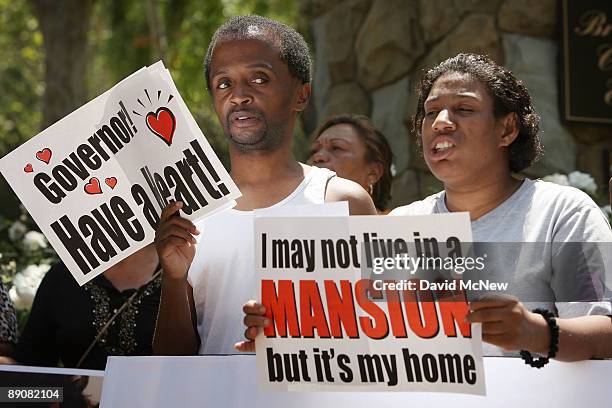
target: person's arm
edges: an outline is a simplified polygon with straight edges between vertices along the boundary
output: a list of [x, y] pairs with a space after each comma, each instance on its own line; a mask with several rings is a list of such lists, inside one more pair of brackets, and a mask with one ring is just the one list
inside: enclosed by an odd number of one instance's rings
[[612, 358], [612, 316], [591, 315], [567, 319], [556, 319], [560, 329], [560, 340], [559, 345], [560, 351], [556, 359], [563, 361], [575, 361], [593, 358]]
[[[472, 323], [482, 323], [482, 340], [509, 351], [525, 350], [542, 355], [547, 355], [550, 348], [551, 337], [549, 328], [543, 316], [529, 311], [519, 301], [507, 298], [495, 299], [471, 303], [468, 321]], [[557, 318], [556, 322], [559, 327], [559, 340], [558, 351], [555, 358], [560, 361], [576, 361], [594, 358], [605, 358], [612, 357], [612, 320], [611, 316], [592, 315], [573, 318]]]
[[350, 215], [377, 215], [376, 209], [372, 200], [368, 193], [358, 184], [352, 181], [338, 177], [332, 177], [328, 182], [325, 195], [325, 202], [329, 202], [348, 201]]
[[196, 242], [193, 236], [199, 234], [192, 222], [177, 215], [183, 203], [177, 202], [168, 205], [162, 212], [159, 225], [156, 232], [155, 245], [163, 271], [162, 279], [160, 305], [153, 342], [153, 352], [157, 355], [194, 355], [198, 353], [200, 340], [197, 331], [197, 324], [192, 289], [187, 280], [187, 273], [195, 254], [195, 248]]

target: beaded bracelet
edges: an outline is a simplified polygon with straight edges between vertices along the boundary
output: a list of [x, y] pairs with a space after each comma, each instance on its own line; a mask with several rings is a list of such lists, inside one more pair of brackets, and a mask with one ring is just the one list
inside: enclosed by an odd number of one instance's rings
[[533, 313], [537, 313], [543, 316], [550, 330], [551, 340], [549, 351], [546, 357], [539, 357], [535, 359], [529, 351], [521, 350], [520, 355], [527, 365], [536, 368], [541, 368], [548, 363], [550, 359], [555, 357], [558, 350], [559, 334], [559, 328], [556, 322], [555, 314], [545, 309], [540, 309], [538, 308], [533, 310]]

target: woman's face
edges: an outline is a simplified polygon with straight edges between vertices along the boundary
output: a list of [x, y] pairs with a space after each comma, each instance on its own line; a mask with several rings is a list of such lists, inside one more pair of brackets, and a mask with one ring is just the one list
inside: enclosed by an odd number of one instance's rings
[[308, 163], [320, 167], [324, 167], [336, 172], [339, 176], [356, 182], [369, 191], [369, 184], [375, 184], [378, 180], [378, 178], [373, 170], [374, 163], [367, 163], [366, 158], [366, 147], [354, 128], [348, 124], [338, 124], [330, 127], [323, 132], [313, 143]]

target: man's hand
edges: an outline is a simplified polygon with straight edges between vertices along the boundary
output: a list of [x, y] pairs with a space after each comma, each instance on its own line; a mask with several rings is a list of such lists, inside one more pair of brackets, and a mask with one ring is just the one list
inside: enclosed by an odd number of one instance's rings
[[175, 202], [170, 204], [162, 211], [154, 242], [160, 262], [165, 274], [170, 277], [175, 279], [182, 278], [186, 275], [195, 255], [196, 241], [193, 235], [198, 235], [199, 233], [194, 224], [190, 221], [179, 216], [178, 212], [183, 205], [182, 202]]
[[246, 327], [245, 334], [246, 341], [237, 342], [234, 346], [236, 350], [243, 352], [255, 352], [255, 339], [261, 328], [263, 328], [271, 324], [271, 320], [264, 316], [266, 311], [264, 306], [254, 300], [249, 300], [243, 307], [243, 312], [245, 313], [244, 322]]
[[484, 300], [471, 302], [467, 320], [472, 323], [482, 323], [482, 335], [483, 341], [490, 343], [508, 351], [525, 350], [545, 355], [548, 351], [551, 341], [549, 328], [543, 316], [529, 311], [516, 298], [496, 296]]

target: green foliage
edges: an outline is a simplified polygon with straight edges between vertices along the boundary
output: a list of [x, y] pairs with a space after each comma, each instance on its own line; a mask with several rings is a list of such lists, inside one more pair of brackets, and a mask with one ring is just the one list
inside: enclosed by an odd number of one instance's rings
[[[214, 113], [210, 96], [206, 89], [203, 71], [203, 58], [214, 31], [230, 16], [242, 14], [260, 14], [272, 17], [294, 26], [298, 16], [297, 3], [280, 0], [211, 0], [201, 1], [179, 0], [156, 1], [160, 30], [165, 33], [167, 46], [164, 60], [185, 102], [214, 149], [227, 168], [229, 164], [226, 139]], [[144, 4], [141, 0], [102, 0], [97, 3], [93, 14], [89, 41], [91, 52], [88, 80], [91, 99], [134, 71], [157, 60]]]
[[38, 28], [38, 24], [25, 0], [0, 0], [0, 26], [2, 30], [0, 36], [0, 155], [13, 149], [37, 133], [41, 117], [41, 99], [44, 89], [44, 55], [42, 47], [42, 36]]
[[166, 63], [185, 102], [215, 151], [221, 158], [225, 166], [229, 168], [229, 159], [227, 151], [227, 141], [217, 120], [212, 104], [211, 98], [206, 88], [203, 70], [203, 59], [209, 42], [215, 30], [225, 19], [225, 14], [222, 2], [218, 0], [211, 0], [204, 2], [190, 2], [185, 7], [185, 12], [180, 23], [175, 16], [173, 26], [168, 25], [166, 30], [168, 41], [168, 54]]
[[[191, 112], [225, 165], [229, 165], [226, 140], [216, 118], [209, 95], [205, 88], [202, 63], [206, 48], [216, 28], [230, 16], [242, 14], [256, 14], [265, 15], [294, 26], [298, 23], [299, 13], [297, 2], [281, 0], [156, 0], [155, 5], [161, 30], [165, 35], [167, 45], [164, 62], [171, 72], [176, 84]], [[44, 89], [44, 58], [43, 39], [32, 11], [25, 0], [0, 0], [0, 24], [3, 28], [0, 38], [0, 133], [0, 155], [3, 155], [37, 133], [41, 119], [41, 99]], [[141, 0], [100, 0], [95, 3], [90, 24], [87, 59], [88, 63], [87, 87], [90, 100], [100, 94], [131, 73], [157, 60], [146, 10], [146, 2]]]
[[[297, 26], [299, 15], [298, 2], [281, 0], [152, 0], [166, 43], [164, 62], [169, 69], [182, 96], [203, 132], [226, 167], [229, 167], [228, 143], [219, 124], [206, 88], [203, 70], [203, 58], [209, 42], [216, 28], [231, 16], [241, 14], [261, 14], [277, 19], [293, 26]], [[45, 58], [42, 35], [37, 21], [26, 0], [0, 0], [0, 126], [0, 157], [38, 133], [42, 115], [41, 103], [44, 90], [44, 74]], [[86, 82], [89, 100], [104, 92], [126, 76], [158, 59], [147, 15], [146, 0], [97, 0], [93, 9], [88, 36], [88, 53], [81, 58], [86, 58], [88, 65]], [[0, 178], [0, 195], [9, 199], [3, 199], [0, 212], [10, 219], [18, 217], [18, 201], [4, 180]], [[299, 128], [296, 134], [296, 151], [303, 152], [308, 144]]]
[[[225, 166], [229, 168], [228, 143], [218, 122], [205, 84], [203, 61], [206, 49], [215, 30], [230, 16], [242, 14], [257, 14], [269, 16], [293, 26], [298, 25], [299, 11], [296, 1], [274, 0], [97, 0], [91, 15], [87, 55], [76, 56], [87, 61], [86, 87], [90, 101], [133, 72], [156, 61], [160, 52], [164, 52], [164, 64], [168, 67], [185, 102], [207, 138]], [[0, 157], [38, 133], [42, 117], [42, 97], [45, 85], [44, 80], [45, 59], [44, 46], [38, 22], [26, 0], [0, 0], [0, 129]], [[0, 178], [0, 195], [2, 199], [0, 210], [0, 276], [24, 303], [18, 312], [21, 327], [27, 316], [28, 306], [44, 270], [58, 258], [50, 246], [32, 247], [32, 240], [25, 236], [28, 231], [37, 231], [37, 227], [18, 201], [4, 180]], [[306, 151], [308, 143], [301, 131], [297, 128], [296, 151]], [[152, 4], [158, 26], [152, 30], [151, 10], [146, 7]], [[160, 33], [165, 41], [157, 48], [154, 32]], [[32, 232], [29, 237], [40, 237], [37, 232]]]
[[[44, 90], [44, 54], [42, 45], [43, 41], [37, 21], [25, 0], [0, 0], [0, 69], [0, 157], [18, 146], [37, 133], [42, 119], [41, 108], [41, 101]], [[13, 217], [19, 216], [17, 210], [19, 202], [4, 179], [0, 176], [0, 195], [2, 199], [0, 213]]]
[[299, 16], [298, 1], [276, 0], [223, 0], [224, 7], [226, 11], [227, 16], [251, 14], [256, 14], [275, 19], [291, 26], [295, 26]]

